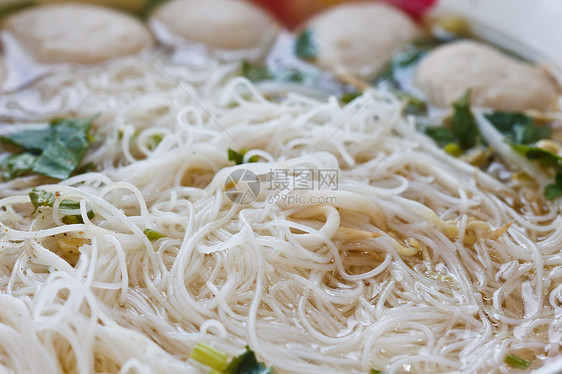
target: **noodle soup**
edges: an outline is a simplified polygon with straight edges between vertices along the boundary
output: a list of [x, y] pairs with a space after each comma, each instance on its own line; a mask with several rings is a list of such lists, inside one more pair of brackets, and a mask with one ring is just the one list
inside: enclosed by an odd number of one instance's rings
[[[22, 9], [5, 17], [2, 31], [4, 68], [0, 109], [2, 150], [0, 199], [1, 367], [14, 372], [207, 373], [408, 373], [529, 371], [546, 366], [560, 356], [562, 297], [560, 133], [560, 88], [546, 69], [491, 46], [459, 26], [440, 35], [450, 18], [426, 26], [389, 5], [353, 4], [328, 9], [293, 32], [282, 29], [265, 10], [238, 1], [211, 0], [196, 11], [190, 8], [196, 0], [173, 0], [138, 15], [103, 6], [58, 4]], [[385, 58], [367, 66], [350, 66], [337, 48], [350, 34], [359, 39], [363, 26], [333, 33], [356, 10], [372, 17], [384, 16], [412, 28], [400, 39], [368, 39]], [[529, 74], [528, 92], [516, 93], [504, 79], [491, 85], [461, 74], [441, 78], [424, 67], [461, 64], [452, 60], [468, 48], [470, 56], [484, 56], [471, 66], [487, 75], [488, 69], [506, 66], [507, 78]], [[76, 35], [102, 27], [101, 38], [64, 38], [50, 24], [59, 18], [60, 29], [84, 27]], [[176, 20], [183, 11], [196, 16], [194, 30]], [[217, 16], [216, 33], [198, 30], [210, 16]], [[129, 47], [110, 51], [115, 39]], [[356, 62], [361, 49], [348, 48]], [[503, 107], [518, 100], [518, 108]]]

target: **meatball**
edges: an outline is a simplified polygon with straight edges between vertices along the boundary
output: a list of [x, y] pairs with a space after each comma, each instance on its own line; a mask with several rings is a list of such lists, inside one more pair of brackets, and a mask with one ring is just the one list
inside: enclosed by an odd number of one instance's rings
[[279, 31], [279, 26], [267, 13], [254, 5], [243, 1], [235, 0], [173, 0], [157, 8], [151, 19], [164, 26], [174, 35], [189, 41], [200, 43], [223, 50], [233, 50], [256, 49], [267, 50], [273, 43]]
[[443, 107], [449, 106], [455, 101], [462, 96], [467, 89], [471, 89], [471, 100], [474, 105], [489, 107], [498, 110], [513, 111], [531, 109], [547, 109], [555, 104], [558, 93], [558, 88], [552, 79], [541, 68], [517, 60], [504, 54], [492, 47], [475, 41], [459, 41], [436, 48], [422, 59], [415, 73], [415, 83], [428, 97], [433, 104]]
[[418, 35], [417, 27], [409, 17], [399, 10], [381, 3], [350, 3], [334, 7], [318, 15], [309, 21], [306, 26], [311, 32], [312, 37], [317, 47], [317, 63], [322, 67], [338, 73], [352, 74], [365, 79], [374, 78], [390, 61], [393, 54]]
[[84, 64], [103, 61], [119, 56], [135, 53], [150, 45], [153, 41], [151, 34], [142, 23], [131, 16], [111, 9], [93, 5], [79, 4], [53, 4], [30, 8], [17, 13], [9, 17], [6, 21], [5, 26], [26, 49], [39, 61], [49, 63], [71, 62]]

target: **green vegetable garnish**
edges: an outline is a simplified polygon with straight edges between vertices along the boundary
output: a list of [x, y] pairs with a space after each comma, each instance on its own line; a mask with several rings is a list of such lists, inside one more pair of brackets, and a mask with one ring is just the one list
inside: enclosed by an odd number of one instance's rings
[[463, 150], [469, 149], [480, 143], [481, 143], [481, 136], [470, 107], [470, 90], [467, 90], [461, 98], [453, 104], [454, 112], [451, 121], [452, 127], [459, 144]]
[[199, 342], [195, 346], [189, 357], [189, 358], [194, 360], [206, 366], [214, 369], [220, 372], [222, 372], [226, 366], [228, 359], [227, 354], [217, 349], [203, 343]]
[[520, 144], [516, 144], [511, 142], [510, 145], [517, 153], [521, 154], [530, 160], [538, 161], [542, 166], [547, 167], [551, 167], [562, 171], [562, 157], [555, 154], [542, 148], [530, 145]]
[[273, 80], [285, 82], [302, 82], [306, 78], [304, 73], [295, 69], [280, 69], [275, 71], [271, 71], [265, 66], [253, 63], [246, 60], [242, 60], [240, 68], [240, 74], [248, 79], [252, 82], [257, 82], [267, 80]]
[[264, 66], [253, 64], [247, 60], [243, 60], [241, 64], [241, 75], [245, 77], [252, 82], [255, 82], [272, 79], [273, 77], [269, 70]]
[[2, 174], [3, 180], [9, 180], [20, 176], [30, 171], [36, 161], [37, 157], [29, 153], [22, 153], [7, 157], [0, 162], [0, 168], [4, 170]]
[[432, 49], [441, 43], [435, 39], [419, 39], [409, 44], [402, 50], [394, 55], [391, 61], [383, 70], [381, 74], [380, 73], [375, 82], [380, 83], [385, 82], [395, 88], [399, 88], [399, 86], [397, 75], [402, 71], [410, 68], [422, 58], [427, 53]]
[[511, 141], [518, 144], [533, 144], [542, 139], [550, 138], [551, 131], [548, 127], [542, 126], [536, 126], [534, 118], [521, 113], [513, 112], [503, 112], [497, 111], [491, 114], [486, 114], [485, 117], [504, 135]]
[[159, 239], [166, 237], [167, 236], [157, 231], [148, 228], [143, 231], [143, 232], [145, 235], [149, 240], [149, 241], [153, 242]]
[[139, 10], [138, 15], [142, 18], [147, 18], [150, 12], [154, 9], [161, 4], [166, 2], [170, 0], [145, 0], [144, 4], [140, 11]]
[[350, 92], [346, 92], [342, 94], [341, 95], [339, 99], [340, 102], [346, 104], [350, 103], [352, 101], [356, 98], [362, 95], [363, 93], [359, 91], [352, 91]]
[[313, 39], [312, 33], [309, 29], [305, 29], [298, 37], [295, 44], [295, 52], [296, 56], [302, 59], [307, 60], [314, 60], [317, 56], [317, 47]]
[[384, 374], [384, 372], [379, 370], [373, 369], [372, 368], [369, 374]]
[[265, 364], [257, 361], [255, 354], [247, 345], [246, 347], [246, 351], [239, 356], [233, 358], [224, 371], [225, 374], [274, 374], [274, 368], [267, 368]]
[[426, 135], [432, 138], [439, 144], [443, 145], [455, 143], [456, 139], [455, 133], [452, 129], [443, 127], [430, 127], [425, 130]]
[[[48, 207], [52, 208], [54, 206], [56, 199], [56, 194], [37, 188], [33, 188], [29, 195], [31, 202], [35, 209], [32, 213], [33, 214], [41, 207]], [[71, 210], [80, 210], [80, 203], [72, 200], [64, 199], [59, 205], [60, 211]], [[63, 223], [68, 224], [84, 223], [83, 219], [81, 215], [65, 215], [61, 220]], [[87, 210], [87, 216], [90, 220], [95, 217], [95, 213], [91, 210]]]
[[18, 0], [12, 0], [14, 1], [5, 2], [4, 4], [0, 5], [0, 17], [4, 17], [10, 14], [32, 6], [38, 5], [40, 3], [37, 1], [30, 1], [22, 0], [24, 1]]
[[153, 150], [157, 148], [157, 147], [163, 139], [163, 135], [161, 134], [152, 134], [150, 138], [150, 143], [148, 144], [148, 148], [149, 150]]
[[[239, 151], [238, 152], [229, 148], [228, 151], [228, 160], [230, 161], [234, 161], [236, 165], [240, 165], [244, 163], [244, 156], [248, 151], [247, 149], [243, 148]], [[257, 156], [253, 156], [247, 161], [250, 163], [258, 162], [259, 158]]]
[[557, 173], [555, 179], [555, 183], [547, 185], [545, 188], [544, 194], [546, 198], [550, 201], [551, 201], [561, 196], [562, 196], [562, 173], [558, 172], [560, 173]]
[[460, 99], [453, 104], [454, 112], [450, 121], [452, 127], [432, 127], [425, 130], [426, 134], [434, 139], [437, 143], [442, 145], [457, 144], [463, 152], [483, 142], [474, 117], [470, 108], [470, 90], [468, 90]]
[[89, 132], [92, 122], [98, 115], [85, 119], [57, 119], [51, 121], [49, 127], [43, 129], [25, 130], [11, 134], [0, 136], [0, 141], [5, 144], [19, 148], [22, 152], [1, 161], [0, 167], [3, 171], [2, 177], [6, 180], [29, 173], [39, 174], [58, 179], [67, 179], [76, 169], [82, 160], [88, 147], [93, 140]]
[[395, 94], [399, 99], [403, 100], [406, 104], [404, 108], [404, 113], [409, 114], [421, 116], [420, 115], [427, 115], [427, 104], [422, 100], [416, 97], [400, 91], [396, 91]]
[[520, 369], [525, 369], [529, 367], [530, 365], [532, 363], [519, 357], [513, 354], [510, 354], [506, 356], [505, 361], [507, 365]]

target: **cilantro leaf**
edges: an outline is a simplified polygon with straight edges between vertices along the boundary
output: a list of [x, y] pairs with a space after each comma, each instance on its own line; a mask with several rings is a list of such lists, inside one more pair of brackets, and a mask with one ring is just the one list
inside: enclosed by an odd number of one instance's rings
[[542, 139], [550, 138], [551, 133], [550, 128], [543, 126], [537, 126], [533, 118], [522, 113], [514, 112], [505, 112], [497, 111], [490, 114], [486, 114], [485, 117], [506, 137], [513, 142], [521, 144], [533, 144]]
[[274, 368], [267, 368], [265, 364], [257, 361], [255, 354], [247, 345], [246, 347], [246, 351], [239, 356], [233, 358], [223, 372], [226, 374], [274, 374]]
[[19, 154], [19, 158], [9, 158], [0, 163], [0, 168], [4, 169], [3, 178], [9, 179], [31, 172], [59, 179], [67, 179], [79, 165], [85, 154], [92, 140], [89, 130], [96, 116], [84, 119], [53, 119], [48, 128], [41, 129], [25, 130], [0, 137], [1, 142], [20, 148], [24, 151]]
[[[247, 149], [243, 148], [239, 151], [238, 152], [229, 148], [228, 151], [228, 160], [230, 161], [234, 161], [236, 165], [240, 165], [244, 163], [244, 156], [248, 151]], [[253, 163], [258, 162], [259, 158], [256, 156], [252, 156], [248, 161], [249, 163]]]
[[554, 183], [546, 186], [545, 189], [544, 194], [547, 199], [551, 201], [561, 196], [562, 196], [562, 157], [559, 156], [544, 149], [538, 147], [522, 144], [509, 143], [512, 148], [518, 153], [521, 154], [530, 160], [538, 161], [542, 166], [554, 168], [558, 171], [556, 175]]
[[304, 60], [314, 60], [317, 56], [317, 47], [313, 39], [313, 35], [310, 29], [304, 29], [301, 33], [297, 38], [295, 45], [295, 52], [296, 56]]
[[379, 370], [373, 369], [372, 368], [369, 374], [384, 374], [384, 372]]
[[190, 355], [189, 358], [194, 360], [200, 363], [217, 371], [222, 373], [225, 366], [226, 366], [228, 358], [227, 354], [215, 348], [203, 343], [198, 342], [195, 346]]
[[470, 90], [467, 90], [461, 98], [453, 104], [454, 112], [451, 121], [452, 127], [455, 134], [462, 149], [467, 150], [482, 142], [480, 133], [474, 117], [470, 108]]

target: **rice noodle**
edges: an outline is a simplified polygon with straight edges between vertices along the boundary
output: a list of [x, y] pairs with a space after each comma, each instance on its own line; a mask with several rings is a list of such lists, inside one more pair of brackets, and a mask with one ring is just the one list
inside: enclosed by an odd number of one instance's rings
[[[205, 79], [190, 69], [160, 65], [148, 57], [140, 64], [125, 60], [98, 71], [60, 73], [41, 80], [28, 90], [52, 97], [64, 97], [77, 90], [83, 95], [79, 102], [61, 101], [54, 110], [25, 115], [45, 120], [52, 115], [88, 115], [102, 111], [95, 133], [104, 140], [85, 158], [101, 166], [101, 171], [77, 176], [55, 185], [37, 177], [2, 184], [0, 206], [0, 355], [3, 368], [17, 372], [45, 372], [196, 373], [201, 371], [186, 360], [197, 341], [206, 342], [234, 356], [247, 344], [279, 373], [367, 373], [372, 367], [387, 372], [510, 372], [503, 359], [511, 351], [532, 351], [539, 363], [560, 354], [562, 323], [562, 218], [556, 205], [547, 205], [543, 214], [514, 207], [504, 194], [516, 195], [518, 191], [444, 153], [415, 129], [412, 118], [401, 117], [401, 102], [387, 91], [369, 92], [343, 108], [334, 98], [323, 101], [294, 93], [279, 102], [269, 101], [245, 78], [224, 79], [230, 68], [210, 66]], [[255, 202], [233, 204], [224, 192], [230, 175], [237, 171], [251, 171], [262, 182]], [[337, 171], [337, 183], [327, 188], [297, 190], [296, 170], [313, 170], [318, 186], [321, 171]], [[60, 194], [54, 207], [33, 215], [27, 192], [32, 184]], [[81, 201], [80, 213], [85, 223], [64, 225], [57, 205], [64, 199]], [[67, 237], [87, 240], [74, 261], [63, 253], [56, 241]], [[257, 154], [262, 162], [233, 166], [227, 159], [227, 149], [251, 149], [245, 159]], [[268, 176], [279, 170], [291, 183], [277, 190], [268, 187]], [[148, 227], [166, 236], [151, 243], [143, 232]], [[21, 93], [5, 97], [3, 102], [22, 103]], [[508, 226], [496, 239], [483, 234]], [[156, 146], [150, 144], [155, 133], [163, 138]], [[87, 209], [92, 209], [97, 216], [88, 220]]]

